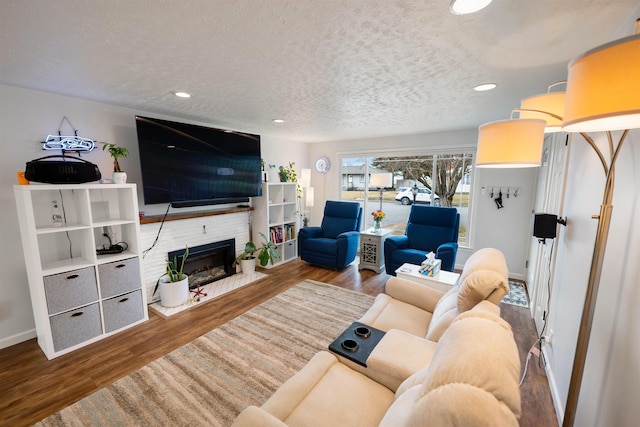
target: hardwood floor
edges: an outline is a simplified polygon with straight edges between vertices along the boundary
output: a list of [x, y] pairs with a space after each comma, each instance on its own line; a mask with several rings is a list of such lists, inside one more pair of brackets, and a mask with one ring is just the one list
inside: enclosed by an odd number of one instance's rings
[[[5, 349], [0, 350], [0, 426], [25, 426], [30, 425], [54, 413], [198, 337], [305, 279], [316, 280], [375, 296], [384, 291], [384, 283], [390, 276], [366, 270], [359, 271], [353, 266], [337, 271], [314, 267], [297, 260], [267, 271], [268, 277], [217, 299], [165, 319], [150, 311], [149, 321], [76, 351], [52, 360], [47, 360], [34, 339]], [[536, 358], [532, 357], [526, 378], [521, 388], [522, 402], [521, 426], [552, 426], [557, 424], [546, 377]], [[502, 316], [512, 325], [521, 356], [523, 366], [529, 349], [536, 339], [535, 330], [528, 309], [502, 304]]]

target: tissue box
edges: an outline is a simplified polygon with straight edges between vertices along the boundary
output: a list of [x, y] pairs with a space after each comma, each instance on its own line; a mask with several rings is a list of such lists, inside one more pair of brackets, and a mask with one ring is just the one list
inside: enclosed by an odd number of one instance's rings
[[431, 277], [436, 276], [439, 272], [441, 268], [441, 259], [434, 259], [433, 263], [431, 263], [427, 260], [423, 261], [419, 269], [419, 273], [426, 276]]

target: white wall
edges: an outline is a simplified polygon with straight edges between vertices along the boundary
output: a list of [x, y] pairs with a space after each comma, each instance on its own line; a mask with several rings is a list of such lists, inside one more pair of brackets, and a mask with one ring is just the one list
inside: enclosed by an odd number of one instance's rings
[[[2, 152], [0, 159], [0, 201], [2, 208], [2, 219], [0, 223], [0, 257], [3, 261], [3, 273], [0, 277], [0, 349], [36, 336], [34, 324], [12, 186], [17, 183], [16, 172], [24, 170], [26, 162], [49, 154], [42, 151], [40, 142], [50, 134], [56, 134], [62, 118], [67, 116], [80, 135], [100, 141], [112, 142], [128, 147], [131, 154], [120, 163], [128, 174], [128, 182], [141, 184], [134, 115], [138, 114], [178, 121], [190, 122], [179, 118], [171, 117], [37, 91], [8, 86], [0, 84], [0, 145]], [[284, 140], [262, 134], [261, 150], [265, 161], [279, 165], [294, 161], [297, 169], [307, 166], [307, 144]], [[111, 177], [112, 161], [107, 152], [97, 149], [81, 157], [98, 165], [104, 177]], [[147, 215], [164, 213], [166, 205], [144, 206], [142, 200], [142, 193], [139, 189], [139, 206]], [[72, 131], [65, 121], [63, 133]], [[215, 127], [216, 123], [196, 123]]]
[[[537, 172], [533, 167], [522, 169], [478, 169], [474, 182], [474, 196], [471, 201], [472, 215], [470, 248], [460, 248], [456, 261], [457, 268], [461, 268], [468, 257], [478, 248], [494, 247], [506, 254], [510, 277], [523, 280], [526, 276], [525, 265], [527, 255], [533, 197]], [[309, 153], [311, 165], [318, 156], [327, 156], [331, 162], [331, 169], [324, 175], [313, 170], [311, 183], [315, 190], [315, 204], [311, 214], [312, 224], [316, 225], [321, 221], [324, 205], [323, 200], [340, 198], [340, 156], [345, 155], [410, 155], [418, 150], [433, 149], [448, 149], [452, 150], [477, 147], [477, 129], [470, 129], [448, 132], [419, 134], [311, 144]], [[489, 195], [481, 196], [481, 186], [519, 187], [520, 191], [518, 198], [504, 198], [504, 208], [499, 210]]]
[[[587, 358], [575, 426], [623, 426], [640, 425], [640, 413], [637, 406], [640, 386], [640, 249], [640, 129], [629, 132], [617, 162], [612, 217]], [[549, 377], [557, 410], [560, 414], [564, 413], [578, 331], [594, 245], [597, 223], [591, 216], [598, 214], [603, 194], [605, 175], [595, 153], [580, 135], [573, 135], [565, 200], [563, 211], [568, 218], [568, 227], [561, 227], [557, 242], [558, 248], [548, 328], [554, 332], [552, 344], [545, 346], [548, 362]], [[591, 134], [607, 157], [608, 149], [605, 132]], [[614, 132], [614, 140], [618, 140], [620, 132]]]

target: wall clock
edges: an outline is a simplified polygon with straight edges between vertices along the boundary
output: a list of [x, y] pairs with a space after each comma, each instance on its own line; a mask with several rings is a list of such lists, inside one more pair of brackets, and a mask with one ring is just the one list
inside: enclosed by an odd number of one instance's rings
[[315, 165], [316, 170], [320, 173], [326, 173], [329, 169], [330, 167], [330, 163], [329, 159], [325, 156], [321, 156], [316, 160]]

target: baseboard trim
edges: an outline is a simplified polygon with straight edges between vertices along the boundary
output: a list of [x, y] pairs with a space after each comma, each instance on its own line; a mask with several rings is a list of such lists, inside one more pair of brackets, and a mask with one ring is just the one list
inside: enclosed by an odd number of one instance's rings
[[32, 329], [27, 331], [4, 338], [0, 339], [0, 350], [14, 345], [37, 337], [36, 330]]
[[542, 350], [544, 357], [547, 362], [545, 366], [545, 369], [553, 403], [557, 418], [559, 427], [563, 424], [564, 411], [564, 404], [561, 400], [557, 387], [552, 367], [550, 361], [551, 359], [548, 351], [546, 345]]

